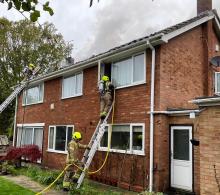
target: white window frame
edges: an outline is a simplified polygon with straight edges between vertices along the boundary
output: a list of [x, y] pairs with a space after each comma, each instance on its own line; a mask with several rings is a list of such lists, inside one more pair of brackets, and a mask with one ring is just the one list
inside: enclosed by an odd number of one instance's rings
[[[35, 124], [21, 125], [20, 125], [21, 124], [17, 125], [17, 128], [22, 128], [20, 129], [27, 128], [32, 128], [32, 133], [31, 144], [35, 143], [34, 142], [34, 135], [35, 129], [43, 128], [42, 129], [44, 135], [44, 126], [43, 125], [39, 126], [39, 125], [36, 126]], [[16, 139], [16, 145], [17, 147], [21, 147], [22, 145], [19, 144], [21, 146], [18, 146], [18, 141], [19, 142], [18, 138], [18, 134], [17, 134]], [[38, 148], [42, 151], [43, 147], [43, 137], [45, 136], [42, 136], [42, 148]], [[18, 133], [18, 129], [17, 132]]]
[[220, 90], [218, 93], [217, 88], [217, 83], [218, 85], [217, 79], [217, 75], [220, 74], [220, 72], [215, 72], [215, 94], [219, 94], [218, 95], [220, 94]]
[[[44, 99], [44, 83], [40, 83], [40, 84], [32, 86], [25, 90], [23, 92], [22, 102], [22, 106], [25, 106], [38, 104], [43, 103]], [[40, 88], [41, 85], [42, 87], [42, 99], [37, 102], [27, 104], [26, 101], [27, 103], [27, 98], [26, 93], [27, 95], [27, 90], [29, 90], [29, 89], [37, 87]]]
[[[113, 64], [118, 62], [122, 62], [123, 61], [131, 58], [132, 62], [132, 69], [131, 84], [117, 87], [114, 89], [119, 89], [133, 86], [142, 84], [146, 83], [146, 60], [147, 62], [146, 57], [146, 51], [141, 51], [143, 52], [135, 53], [135, 54], [131, 56], [118, 61], [112, 62], [111, 69], [111, 74], [113, 71]], [[143, 54], [144, 56], [144, 80], [135, 82], [133, 81], [134, 77], [133, 79], [134, 73], [134, 57], [139, 55]], [[112, 79], [111, 77], [111, 82], [114, 84], [112, 80]]]
[[[51, 152], [58, 153], [67, 154], [67, 131], [69, 127], [72, 127], [72, 134], [74, 131], [74, 125], [50, 125], [48, 131], [48, 141], [47, 148], [47, 152]], [[66, 140], [65, 147], [65, 151], [57, 150], [55, 149], [56, 133], [57, 129], [55, 128], [60, 126], [65, 126], [66, 128]], [[51, 127], [54, 128], [53, 144], [53, 149], [49, 148], [49, 143], [50, 139], [49, 141], [50, 135], [50, 129]]]
[[[61, 99], [66, 99], [76, 97], [82, 96], [83, 94], [83, 79], [84, 81], [83, 76], [83, 71], [81, 71], [76, 73], [75, 73], [71, 75], [63, 77], [62, 80], [62, 92]], [[81, 85], [82, 88], [81, 93], [76, 94], [66, 97], [64, 97], [64, 79], [71, 78], [69, 77], [74, 77], [75, 82], [76, 80], [76, 75], [78, 75], [81, 74], [82, 76], [82, 87]]]
[[[124, 124], [113, 124], [115, 125], [119, 125], [128, 126], [129, 124], [130, 128], [130, 143], [129, 148], [128, 150], [112, 149], [110, 147], [110, 152], [123, 153], [130, 154], [141, 155], [145, 155], [145, 124], [143, 123], [126, 123]], [[133, 143], [133, 139], [132, 128], [135, 126], [142, 126], [142, 131], [143, 135], [142, 142], [142, 150], [134, 150], [132, 149]], [[101, 147], [99, 143], [99, 145], [98, 150], [101, 151], [108, 151], [108, 147]], [[105, 125], [109, 128], [110, 125], [109, 124]], [[109, 133], [108, 135], [108, 141], [109, 139]]]

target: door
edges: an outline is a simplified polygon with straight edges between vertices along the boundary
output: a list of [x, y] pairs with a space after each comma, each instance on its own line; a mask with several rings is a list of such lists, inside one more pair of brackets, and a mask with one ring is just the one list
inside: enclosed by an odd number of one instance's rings
[[192, 191], [192, 144], [190, 143], [190, 139], [192, 139], [192, 127], [190, 126], [172, 126], [171, 129], [171, 187], [187, 190]]

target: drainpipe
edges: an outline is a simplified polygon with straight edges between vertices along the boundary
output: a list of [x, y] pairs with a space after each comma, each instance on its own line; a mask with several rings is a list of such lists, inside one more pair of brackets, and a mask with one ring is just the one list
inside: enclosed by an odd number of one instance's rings
[[14, 121], [14, 125], [13, 136], [13, 146], [15, 146], [15, 142], [16, 138], [15, 140], [16, 136], [16, 124], [17, 120], [16, 122], [17, 113], [18, 101], [18, 96], [16, 96], [16, 100], [15, 109]]
[[151, 74], [151, 94], [150, 111], [150, 157], [149, 180], [149, 191], [152, 192], [153, 186], [153, 161], [154, 155], [153, 157], [154, 151], [154, 96], [155, 78], [155, 49], [151, 44], [149, 40], [148, 39], [147, 43], [152, 51], [152, 57]]

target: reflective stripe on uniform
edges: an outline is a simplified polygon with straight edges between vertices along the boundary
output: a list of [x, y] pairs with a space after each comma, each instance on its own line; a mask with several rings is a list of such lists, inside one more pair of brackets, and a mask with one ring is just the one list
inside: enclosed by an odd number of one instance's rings
[[69, 187], [70, 186], [70, 182], [63, 182], [63, 187]]

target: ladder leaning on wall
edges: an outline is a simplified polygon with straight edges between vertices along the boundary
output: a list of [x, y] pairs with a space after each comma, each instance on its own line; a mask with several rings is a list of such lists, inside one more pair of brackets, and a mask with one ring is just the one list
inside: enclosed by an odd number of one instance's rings
[[[84, 163], [84, 170], [86, 170], [88, 169], [95, 154], [99, 146], [99, 144], [104, 134], [107, 121], [112, 110], [113, 106], [114, 103], [113, 103], [110, 108], [104, 120], [100, 120], [98, 124], [88, 145], [91, 149], [86, 149], [86, 152], [85, 150], [82, 160], [83, 165]], [[82, 171], [78, 180], [77, 179], [77, 184], [76, 188], [78, 189], [81, 185], [84, 179], [85, 175], [85, 171]]]
[[33, 73], [29, 78], [28, 76], [28, 79], [21, 82], [17, 88], [12, 92], [10, 96], [8, 96], [8, 97], [0, 106], [0, 113], [2, 113], [7, 107], [15, 98], [28, 84], [29, 80], [31, 80], [37, 73], [40, 69], [40, 67], [37, 67]]

